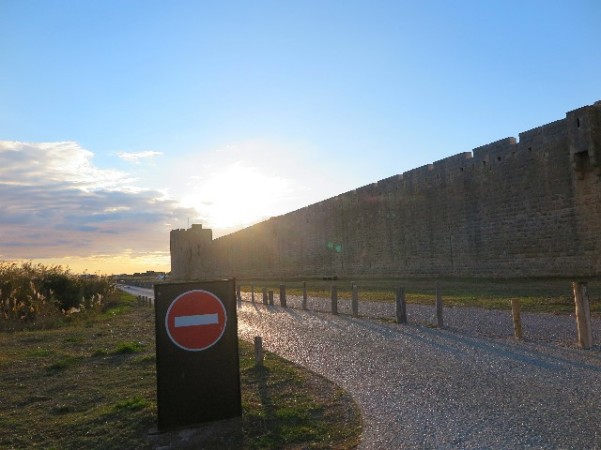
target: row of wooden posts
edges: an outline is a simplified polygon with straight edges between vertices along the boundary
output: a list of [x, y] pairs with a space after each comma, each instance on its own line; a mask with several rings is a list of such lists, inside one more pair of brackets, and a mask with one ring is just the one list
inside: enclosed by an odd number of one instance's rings
[[[577, 334], [577, 342], [579, 346], [584, 349], [590, 349], [593, 345], [591, 317], [587, 282], [577, 281], [572, 283], [572, 287], [575, 305], [575, 311]], [[512, 299], [512, 314], [514, 330], [514, 334], [517, 339], [522, 339], [522, 329], [520, 307], [520, 302], [516, 299]]]
[[[586, 282], [572, 282], [574, 296], [577, 331], [577, 340], [580, 347], [584, 349], [589, 349], [593, 346], [590, 309], [588, 294], [588, 287]], [[396, 289], [395, 318], [398, 324], [407, 324], [407, 312], [404, 288], [400, 287]], [[520, 303], [518, 299], [511, 299], [514, 334], [515, 338], [519, 340], [523, 338]], [[444, 328], [443, 313], [443, 302], [440, 283], [436, 282], [435, 308], [438, 328]], [[359, 302], [358, 287], [354, 282], [352, 286], [351, 305], [352, 317], [358, 317], [358, 306]], [[337, 287], [333, 285], [331, 289], [331, 314], [338, 315], [338, 294]], [[264, 305], [274, 305], [273, 291], [262, 288], [262, 301]], [[284, 284], [280, 284], [280, 303], [281, 307], [287, 307], [286, 288]], [[303, 290], [302, 309], [307, 310], [307, 289], [306, 282], [303, 282]], [[255, 303], [255, 296], [254, 285], [251, 285], [251, 301]], [[241, 303], [241, 287], [237, 285], [237, 299]]]
[[[407, 312], [405, 294], [404, 288], [398, 287], [396, 293], [395, 310], [396, 322], [402, 324], [407, 324]], [[440, 329], [444, 327], [443, 318], [443, 301], [440, 287], [440, 283], [437, 282], [436, 289], [436, 298], [435, 302], [437, 317], [437, 325]], [[353, 318], [359, 316], [358, 309], [359, 301], [358, 286], [353, 283], [351, 294], [351, 309]], [[331, 313], [338, 316], [338, 293], [337, 286], [333, 285], [331, 288]], [[274, 305], [274, 300], [273, 291], [263, 287], [262, 292], [262, 302], [266, 305]], [[286, 288], [284, 284], [280, 284], [280, 305], [287, 308], [286, 292]], [[303, 292], [302, 309], [307, 310], [307, 289], [306, 282], [303, 282]], [[251, 285], [251, 302], [255, 303], [255, 296], [254, 285]], [[237, 289], [237, 296], [239, 303], [241, 300], [241, 288], [238, 284]]]
[[[267, 288], [262, 288], [262, 302], [266, 305], [274, 305], [274, 294], [273, 290], [267, 290]], [[353, 316], [358, 317], [358, 287], [353, 284], [352, 291], [352, 306]], [[332, 311], [333, 314], [338, 314], [337, 304], [338, 302], [337, 289], [336, 285], [331, 287]], [[282, 284], [279, 286], [280, 290], [279, 300], [282, 307], [287, 307], [286, 290], [286, 286]], [[302, 309], [307, 310], [307, 291], [306, 282], [303, 282], [303, 294]], [[251, 285], [251, 302], [255, 304], [255, 296], [254, 285]], [[237, 298], [240, 303], [241, 300], [241, 286], [237, 285]]]
[[147, 296], [138, 295], [137, 298], [138, 304], [146, 306], [152, 306], [153, 302], [152, 298]]

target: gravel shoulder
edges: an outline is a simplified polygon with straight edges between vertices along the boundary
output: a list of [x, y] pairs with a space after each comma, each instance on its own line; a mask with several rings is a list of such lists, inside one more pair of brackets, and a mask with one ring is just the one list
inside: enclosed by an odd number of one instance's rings
[[[287, 303], [297, 308], [285, 308], [243, 302], [239, 310], [239, 334], [245, 339], [262, 336], [267, 349], [325, 376], [350, 392], [362, 410], [364, 430], [360, 447], [365, 449], [408, 448], [601, 448], [601, 347], [597, 344], [592, 350], [584, 351], [575, 348], [575, 326], [573, 317], [544, 314], [523, 314], [525, 342], [514, 342], [510, 312], [462, 308], [445, 308], [445, 330], [433, 328], [435, 308], [421, 305], [408, 305], [409, 324], [403, 326], [376, 319], [393, 316], [394, 305], [385, 303], [361, 303], [360, 318], [350, 318], [350, 303], [339, 301], [339, 317], [323, 312], [300, 310], [300, 299], [290, 296]], [[329, 311], [329, 300], [309, 298], [309, 308]], [[594, 318], [593, 333], [598, 342], [601, 333], [601, 320]]]

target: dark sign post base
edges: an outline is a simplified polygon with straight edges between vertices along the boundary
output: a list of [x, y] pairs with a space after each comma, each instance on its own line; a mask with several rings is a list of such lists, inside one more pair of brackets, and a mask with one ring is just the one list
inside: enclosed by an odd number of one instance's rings
[[241, 416], [241, 404], [235, 287], [235, 280], [226, 280], [155, 284], [156, 345], [158, 429], [162, 431], [196, 425], [208, 422]]

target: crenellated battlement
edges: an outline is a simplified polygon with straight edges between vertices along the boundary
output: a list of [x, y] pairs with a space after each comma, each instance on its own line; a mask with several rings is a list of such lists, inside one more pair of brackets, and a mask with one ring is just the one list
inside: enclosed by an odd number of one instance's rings
[[171, 231], [172, 269], [175, 278], [215, 276], [316, 276], [334, 274], [360, 276], [383, 275], [406, 276], [438, 275], [453, 276], [601, 276], [601, 101], [566, 113], [565, 118], [519, 133], [519, 139], [508, 137], [369, 184], [214, 240], [210, 231], [195, 223], [190, 229]]

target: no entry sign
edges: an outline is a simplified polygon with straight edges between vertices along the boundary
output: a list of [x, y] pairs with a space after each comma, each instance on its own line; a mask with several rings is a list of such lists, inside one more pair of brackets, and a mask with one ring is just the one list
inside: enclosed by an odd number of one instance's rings
[[157, 392], [158, 428], [164, 430], [185, 427], [205, 422], [241, 416], [241, 407], [235, 287], [234, 279], [184, 283], [167, 283], [155, 285]]
[[165, 327], [172, 342], [179, 347], [188, 351], [201, 351], [209, 348], [219, 341], [225, 331], [227, 323], [227, 314], [224, 305], [216, 295], [204, 290], [192, 290], [179, 295], [170, 305], [165, 318]]

